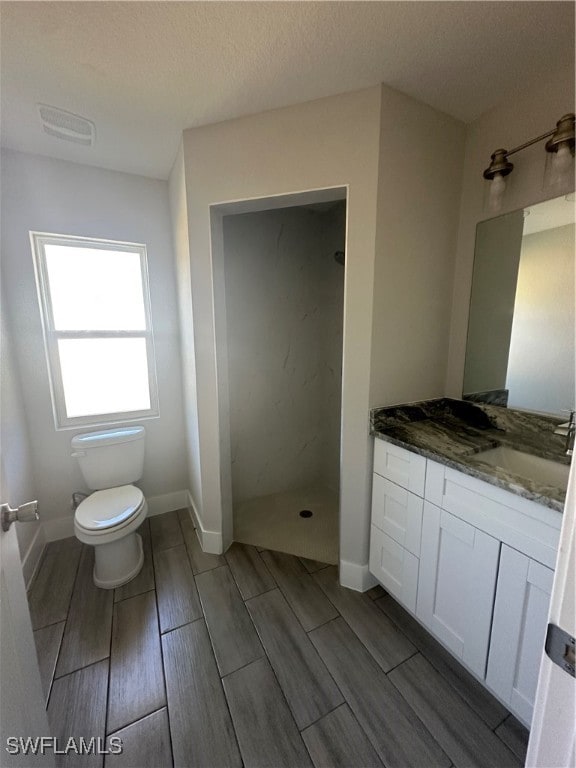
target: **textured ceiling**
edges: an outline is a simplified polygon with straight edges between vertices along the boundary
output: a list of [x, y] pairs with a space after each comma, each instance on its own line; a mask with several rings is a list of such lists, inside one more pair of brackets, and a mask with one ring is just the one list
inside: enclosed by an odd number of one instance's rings
[[[466, 122], [551, 72], [574, 63], [574, 4], [570, 2], [325, 2], [1, 2], [1, 56], [2, 144], [11, 148], [161, 178], [167, 178], [183, 129], [370, 86], [383, 82]], [[92, 148], [82, 148], [43, 134], [36, 111], [36, 102], [54, 105], [96, 122], [96, 145]]]

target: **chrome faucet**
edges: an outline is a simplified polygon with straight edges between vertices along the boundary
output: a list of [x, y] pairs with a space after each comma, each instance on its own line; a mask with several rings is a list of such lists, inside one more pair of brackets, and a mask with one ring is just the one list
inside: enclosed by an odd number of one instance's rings
[[573, 409], [570, 413], [570, 417], [568, 422], [561, 424], [554, 430], [554, 434], [562, 435], [566, 437], [565, 446], [567, 455], [572, 457], [574, 448], [576, 431], [575, 411]]

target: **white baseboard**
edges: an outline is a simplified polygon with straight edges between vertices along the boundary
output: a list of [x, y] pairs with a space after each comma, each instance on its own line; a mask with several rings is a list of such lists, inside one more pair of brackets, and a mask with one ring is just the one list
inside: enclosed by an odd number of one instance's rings
[[42, 521], [42, 526], [47, 543], [50, 542], [74, 536], [74, 516], [71, 511], [67, 516]]
[[[182, 490], [147, 498], [148, 510], [148, 516], [154, 516], [175, 510], [188, 507], [188, 491]], [[50, 520], [46, 520], [42, 522], [42, 527], [44, 531], [45, 539], [48, 542], [54, 541], [74, 536], [74, 516], [71, 511], [68, 515]]]
[[203, 526], [191, 495], [189, 491], [187, 493], [187, 506], [194, 525], [197, 531], [201, 546], [204, 552], [214, 554], [222, 554], [223, 550], [223, 541], [221, 532], [211, 531], [207, 529]]
[[341, 585], [355, 591], [364, 592], [377, 584], [377, 580], [369, 570], [368, 564], [362, 565], [347, 561], [340, 560], [339, 567], [339, 577]]
[[33, 538], [25, 554], [22, 559], [22, 568], [26, 589], [28, 589], [37, 571], [47, 542], [44, 530], [41, 523], [37, 529]]
[[188, 506], [188, 493], [185, 489], [147, 498], [148, 510], [148, 517], [154, 516], [168, 512], [185, 508]]
[[195, 529], [200, 530], [200, 523], [198, 513], [192, 497], [189, 491], [187, 491], [187, 504], [186, 504], [188, 511], [193, 523]]

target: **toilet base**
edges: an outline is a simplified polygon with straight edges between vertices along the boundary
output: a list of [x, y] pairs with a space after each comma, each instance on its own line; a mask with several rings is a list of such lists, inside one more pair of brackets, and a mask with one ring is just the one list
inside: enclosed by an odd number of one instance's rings
[[142, 568], [144, 560], [144, 553], [141, 535], [132, 533], [127, 536], [112, 542], [95, 546], [95, 561], [93, 573], [93, 581], [96, 586], [103, 589], [113, 589], [127, 583], [137, 576]]

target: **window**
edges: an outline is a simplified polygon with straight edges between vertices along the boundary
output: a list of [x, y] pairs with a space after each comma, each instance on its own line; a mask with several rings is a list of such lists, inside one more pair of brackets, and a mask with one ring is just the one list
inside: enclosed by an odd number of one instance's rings
[[158, 415], [158, 409], [145, 245], [36, 233], [31, 236], [49, 369], [56, 429], [80, 425], [106, 423]]

